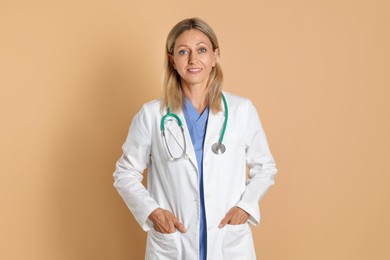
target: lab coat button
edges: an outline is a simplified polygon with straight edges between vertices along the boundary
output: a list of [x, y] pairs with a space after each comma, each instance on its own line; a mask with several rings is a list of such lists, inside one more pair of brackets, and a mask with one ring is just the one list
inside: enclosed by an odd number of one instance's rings
[[207, 198], [211, 197], [210, 196], [210, 193], [206, 193], [205, 196]]
[[212, 229], [212, 227], [210, 225], [208, 228], [208, 231], [211, 231]]

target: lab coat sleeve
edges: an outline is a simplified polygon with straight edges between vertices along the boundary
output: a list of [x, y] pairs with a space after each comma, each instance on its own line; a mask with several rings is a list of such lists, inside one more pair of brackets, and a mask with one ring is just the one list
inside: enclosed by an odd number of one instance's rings
[[150, 195], [148, 191], [142, 183], [143, 173], [150, 161], [150, 154], [152, 138], [150, 114], [147, 110], [145, 104], [138, 114], [134, 117], [129, 130], [127, 138], [122, 148], [123, 152], [122, 156], [117, 162], [114, 174], [114, 186], [117, 190], [141, 227], [146, 231], [152, 228], [151, 223], [148, 219], [148, 217], [152, 211], [159, 207], [157, 203]]
[[246, 184], [245, 190], [237, 206], [243, 209], [250, 214], [249, 222], [255, 225], [260, 224], [260, 216], [259, 201], [270, 187], [274, 184], [274, 176], [277, 171], [274, 159], [270, 151], [265, 133], [262, 127], [262, 125], [256, 109], [250, 100], [248, 103], [248, 112], [247, 131], [245, 136], [246, 148], [246, 160], [249, 170], [249, 178]]

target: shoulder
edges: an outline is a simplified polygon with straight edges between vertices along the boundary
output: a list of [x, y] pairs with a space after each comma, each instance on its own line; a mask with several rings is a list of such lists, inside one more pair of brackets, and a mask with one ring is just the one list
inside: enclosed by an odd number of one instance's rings
[[149, 116], [161, 115], [161, 99], [154, 99], [143, 104], [139, 112], [141, 114], [146, 114]]
[[159, 99], [155, 99], [144, 103], [138, 111], [133, 118], [133, 120], [149, 124], [153, 121], [154, 118], [160, 117], [161, 113], [161, 100]]
[[158, 111], [161, 107], [161, 99], [156, 99], [149, 101], [143, 104], [141, 109], [143, 110], [154, 111], [157, 109]]
[[239, 95], [224, 91], [223, 93], [225, 97], [229, 107], [236, 108], [247, 108], [251, 106], [253, 106], [253, 104], [251, 100], [249, 98], [245, 97]]
[[136, 129], [144, 127], [143, 128], [143, 129], [149, 131], [146, 129], [152, 129], [154, 124], [154, 121], [160, 118], [160, 105], [161, 103], [159, 99], [155, 99], [147, 102], [143, 104], [136, 114], [134, 116], [132, 120], [131, 127], [131, 128]]

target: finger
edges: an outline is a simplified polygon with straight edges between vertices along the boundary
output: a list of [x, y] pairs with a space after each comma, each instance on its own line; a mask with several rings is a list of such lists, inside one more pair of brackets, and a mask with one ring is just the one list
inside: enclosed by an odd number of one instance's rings
[[219, 228], [223, 228], [230, 220], [231, 217], [228, 213], [221, 221], [218, 227]]
[[243, 223], [247, 222], [248, 218], [249, 218], [249, 214], [245, 211], [239, 208], [237, 208], [229, 222], [229, 224], [235, 225], [239, 224], [243, 224]]
[[236, 209], [232, 208], [227, 212], [227, 213], [223, 219], [221, 221], [218, 227], [221, 228], [222, 228], [227, 224], [229, 223], [231, 219], [234, 214], [234, 210]]
[[153, 219], [154, 221], [154, 229], [159, 232], [162, 233], [172, 233], [176, 231], [176, 229], [174, 223], [174, 218], [175, 218], [171, 212], [164, 210], [163, 209], [162, 214], [161, 214], [157, 216]]
[[229, 224], [235, 225], [240, 224], [246, 223], [245, 222], [245, 217], [241, 215], [235, 215], [230, 219]]
[[161, 224], [161, 223], [156, 222], [153, 227], [155, 230], [161, 233], [169, 233], [169, 228], [168, 230], [166, 226]]
[[154, 225], [154, 229], [157, 231], [159, 231], [161, 233], [170, 233], [174, 232], [175, 229], [173, 224], [168, 221], [164, 220], [160, 221], [156, 221]]

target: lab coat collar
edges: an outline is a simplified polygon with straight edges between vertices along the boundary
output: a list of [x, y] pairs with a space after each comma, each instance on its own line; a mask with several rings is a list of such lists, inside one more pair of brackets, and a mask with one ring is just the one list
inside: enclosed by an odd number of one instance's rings
[[[222, 130], [225, 117], [225, 108], [221, 99], [222, 110], [214, 114], [210, 109], [207, 125], [203, 151], [203, 160], [212, 152], [212, 148], [211, 148], [214, 143], [218, 142]], [[186, 139], [187, 153], [188, 158], [191, 162], [198, 172], [197, 161], [194, 148], [192, 143], [191, 138], [186, 121], [184, 115], [183, 111], [180, 111], [178, 115], [183, 123], [185, 139]], [[226, 96], [227, 103], [229, 107], [229, 101]]]

